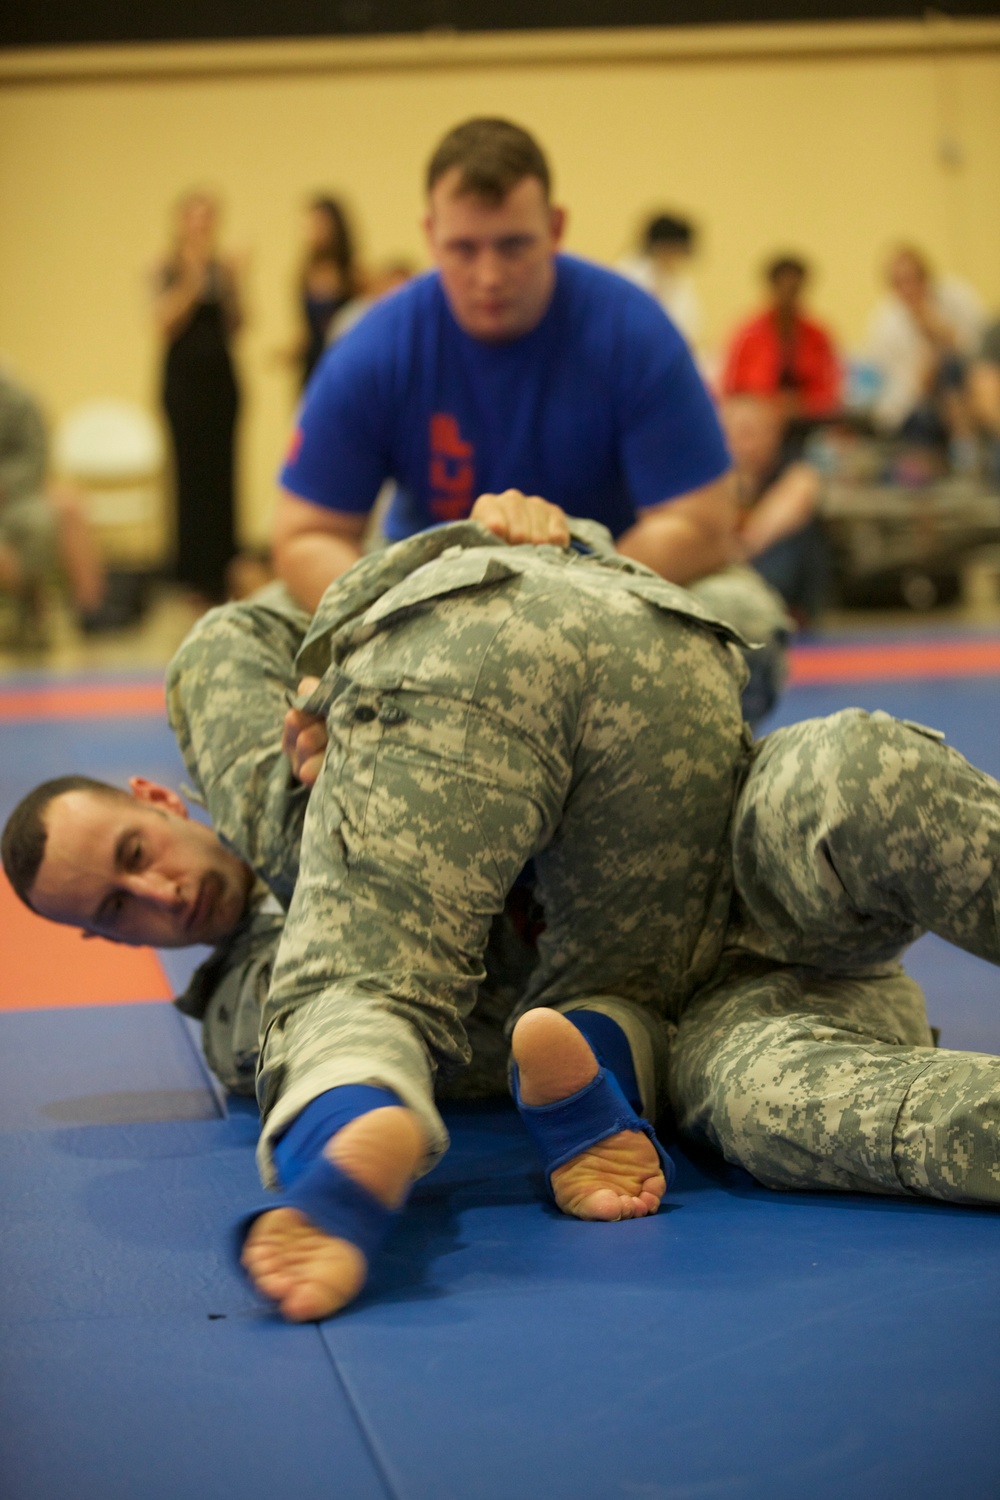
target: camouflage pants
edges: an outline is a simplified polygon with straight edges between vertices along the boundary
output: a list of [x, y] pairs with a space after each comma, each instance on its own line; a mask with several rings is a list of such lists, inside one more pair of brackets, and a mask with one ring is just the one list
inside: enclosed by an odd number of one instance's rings
[[894, 961], [902, 948], [926, 929], [990, 961], [1000, 962], [1000, 787], [930, 735], [881, 715], [850, 711], [778, 731], [762, 741], [738, 800], [733, 831], [735, 901], [726, 954], [713, 980], [687, 1007], [672, 1042], [669, 1084], [681, 1129], [713, 1146], [771, 1188], [824, 1188], [898, 1194], [917, 1193], [958, 1202], [1000, 1202], [1000, 1057], [933, 1049], [921, 993]]
[[[589, 998], [635, 1002], [652, 1016], [671, 1016], [716, 966], [730, 897], [728, 827], [745, 751], [738, 700], [741, 673], [731, 651], [711, 630], [685, 619], [684, 596], [663, 584], [550, 554], [549, 561], [507, 551], [465, 557], [473, 568], [518, 568], [519, 574], [470, 588], [462, 559], [441, 558], [420, 571], [420, 606], [406, 609], [383, 600], [351, 650], [338, 652], [312, 704], [327, 711], [328, 752], [306, 813], [299, 875], [263, 1019], [259, 1096], [264, 1122], [259, 1161], [265, 1181], [274, 1181], [269, 1144], [315, 1095], [343, 1083], [369, 1081], [394, 1089], [426, 1125], [431, 1165], [448, 1141], [431, 1094], [435, 1066], [469, 1058], [462, 1020], [474, 1002], [489, 924], [527, 858], [534, 856], [546, 922], [530, 1003], [565, 1004]], [[673, 601], [660, 609], [645, 594]]]
[[[286, 909], [298, 877], [302, 824], [309, 794], [291, 775], [280, 744], [283, 718], [298, 681], [295, 659], [310, 618], [296, 608], [281, 585], [270, 585], [246, 602], [228, 604], [208, 612], [194, 625], [166, 672], [168, 713], [190, 779], [222, 839], [248, 862]], [[228, 1090], [254, 1093], [261, 996], [267, 987], [283, 921], [259, 905], [234, 939], [200, 968], [179, 1007], [202, 1020], [202, 1042], [209, 1065]], [[505, 1096], [509, 1049], [504, 1026], [525, 990], [535, 952], [522, 940], [506, 912], [492, 925], [484, 959], [486, 977], [478, 991], [475, 1009], [464, 1021], [473, 1057], [470, 1065], [438, 1073], [437, 1097], [464, 1101]]]
[[310, 618], [296, 607], [281, 585], [269, 585], [252, 600], [211, 609], [195, 624], [169, 665], [166, 677], [167, 713], [189, 777], [220, 838], [245, 860], [287, 909], [297, 877], [301, 832], [308, 793], [293, 777], [281, 746], [281, 731], [289, 700], [297, 685], [295, 659]]

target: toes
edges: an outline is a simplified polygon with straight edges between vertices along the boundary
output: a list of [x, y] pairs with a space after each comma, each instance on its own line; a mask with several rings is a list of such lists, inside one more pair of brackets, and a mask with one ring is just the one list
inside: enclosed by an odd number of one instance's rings
[[602, 1188], [578, 1199], [573, 1206], [568, 1206], [562, 1210], [584, 1220], [614, 1222], [630, 1215], [623, 1211], [627, 1200], [610, 1188]]
[[282, 1315], [289, 1320], [301, 1322], [325, 1318], [340, 1310], [360, 1292], [368, 1269], [362, 1252], [350, 1242], [325, 1235], [297, 1210], [281, 1209], [262, 1214], [250, 1229], [240, 1260], [259, 1293], [277, 1304]]
[[666, 1188], [665, 1176], [656, 1164], [655, 1151], [648, 1139], [637, 1132], [627, 1131], [600, 1142], [552, 1173], [552, 1185], [558, 1208], [565, 1213], [582, 1219], [610, 1222], [647, 1216], [656, 1212]]

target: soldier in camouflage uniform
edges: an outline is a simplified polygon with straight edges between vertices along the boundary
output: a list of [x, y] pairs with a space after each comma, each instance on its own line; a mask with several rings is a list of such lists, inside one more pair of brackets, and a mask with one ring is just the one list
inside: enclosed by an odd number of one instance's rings
[[[728, 628], [712, 620], [688, 594], [618, 557], [594, 527], [586, 532], [596, 551], [505, 548], [468, 523], [422, 535], [365, 560], [329, 589], [299, 653], [297, 670], [322, 677], [308, 707], [328, 718], [327, 758], [306, 810], [299, 873], [262, 1023], [260, 1166], [272, 1183], [271, 1144], [312, 1098], [343, 1084], [377, 1079], [418, 1115], [428, 1139], [425, 1167], [438, 1158], [448, 1139], [431, 1097], [435, 1065], [469, 1061], [462, 1020], [473, 1005], [489, 926], [524, 863], [536, 855], [540, 897], [547, 918], [529, 1004], [632, 999], [643, 1004], [641, 1026], [671, 1014], [711, 975], [719, 955], [730, 900], [726, 828], [747, 746], [737, 699], [744, 674]], [[170, 681], [186, 680], [183, 651]]]
[[460, 1020], [470, 1007], [487, 922], [526, 857], [536, 854], [548, 924], [526, 1006], [596, 1004], [651, 1041], [663, 1103], [667, 1091], [681, 1125], [774, 1187], [838, 1187], [993, 1202], [1000, 1184], [991, 1140], [1000, 1073], [997, 1059], [934, 1051], [919, 988], [899, 970], [898, 953], [926, 928], [996, 962], [999, 789], [926, 730], [855, 710], [777, 732], [751, 748], [734, 710], [741, 678], [725, 631], [686, 595], [615, 556], [589, 528], [590, 553], [501, 549], [465, 525], [428, 534], [363, 562], [329, 591], [310, 629], [296, 667], [323, 677], [310, 707], [328, 715], [329, 758], [307, 817], [306, 853], [264, 1022], [262, 1171], [272, 1181], [268, 1142], [315, 1092], [364, 1076], [383, 1078], [423, 1119], [434, 1158], [446, 1141], [429, 1093], [435, 1063], [468, 1056]]
[[[626, 1032], [638, 1067], [672, 1103], [681, 1124], [774, 1187], [836, 1187], [990, 1202], [1000, 1197], [995, 1145], [1000, 1059], [934, 1051], [919, 991], [898, 969], [900, 949], [927, 928], [997, 963], [1000, 832], [1000, 788], [922, 728], [853, 710], [779, 731], [753, 746], [738, 712], [743, 669], [731, 632], [689, 595], [615, 554], [598, 528], [575, 525], [576, 547], [507, 548], [469, 522], [414, 538], [360, 563], [328, 590], [299, 650], [294, 672], [321, 678], [305, 707], [327, 719], [328, 753], [304, 815], [299, 872], [262, 1021], [260, 1163], [265, 1180], [274, 1183], [273, 1143], [315, 1098], [343, 1086], [370, 1083], [392, 1090], [421, 1129], [420, 1171], [443, 1151], [447, 1138], [431, 1094], [435, 1068], [469, 1057], [463, 1022], [474, 1001], [489, 924], [526, 859], [535, 858], [547, 925], [523, 1010], [602, 1010]], [[223, 678], [199, 677], [198, 634], [183, 647], [171, 673], [171, 711], [183, 746], [195, 744], [199, 724], [218, 718], [224, 731], [188, 761], [207, 791], [226, 780], [243, 687], [226, 704]], [[265, 808], [273, 787], [263, 768], [256, 803]]]

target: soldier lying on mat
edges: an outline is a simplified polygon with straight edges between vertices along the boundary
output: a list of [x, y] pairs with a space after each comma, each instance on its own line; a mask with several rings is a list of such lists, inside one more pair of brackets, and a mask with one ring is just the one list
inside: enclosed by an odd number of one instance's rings
[[[514, 547], [464, 522], [413, 538], [361, 562], [329, 588], [297, 652], [295, 672], [321, 679], [300, 710], [324, 718], [328, 743], [301, 825], [300, 863], [260, 1031], [261, 1172], [283, 1195], [250, 1219], [243, 1260], [254, 1282], [294, 1320], [326, 1316], [352, 1299], [408, 1186], [448, 1144], [431, 1092], [435, 1068], [468, 1057], [463, 1020], [473, 1006], [489, 927], [526, 860], [533, 857], [547, 924], [512, 1039], [515, 1099], [543, 1157], [557, 1204], [580, 1218], [618, 1219], [655, 1211], [671, 1171], [648, 1122], [669, 1097], [682, 1127], [775, 1188], [836, 1188], [980, 1202], [1000, 1201], [996, 1140], [1000, 1058], [933, 1050], [920, 991], [898, 968], [899, 951], [927, 928], [996, 963], [1000, 958], [1000, 787], [922, 728], [854, 710], [780, 730], [752, 745], [738, 712], [743, 669], [729, 630], [681, 590], [618, 557], [598, 529], [572, 523], [575, 545]], [[37, 863], [21, 891], [41, 914], [131, 939], [143, 906], [176, 907], [176, 934], [199, 933], [247, 900], [251, 867], [278, 891], [300, 812], [273, 734], [254, 739], [247, 723], [294, 631], [272, 599], [216, 610], [197, 625], [169, 669], [169, 712], [187, 764], [225, 841], [242, 855], [205, 852], [205, 882], [190, 887], [147, 828], [178, 816], [161, 803], [121, 823], [86, 794], [65, 794], [47, 808]]]

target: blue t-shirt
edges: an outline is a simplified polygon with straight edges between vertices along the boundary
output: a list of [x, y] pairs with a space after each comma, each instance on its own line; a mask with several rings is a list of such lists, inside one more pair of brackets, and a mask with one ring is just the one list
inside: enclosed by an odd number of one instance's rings
[[715, 410], [681, 336], [654, 299], [613, 271], [560, 254], [553, 298], [540, 323], [525, 336], [503, 343], [482, 342], [465, 333], [454, 320], [436, 273], [421, 276], [375, 307], [323, 356], [307, 391], [281, 482], [293, 494], [335, 511], [365, 514], [386, 478], [398, 486], [385, 526], [391, 541], [432, 525], [465, 517], [480, 493], [516, 488], [558, 504], [569, 514], [599, 520], [617, 537], [633, 523], [638, 511], [711, 482], [730, 466]]

